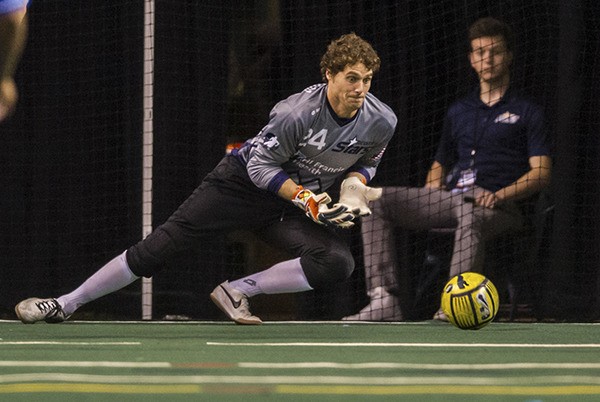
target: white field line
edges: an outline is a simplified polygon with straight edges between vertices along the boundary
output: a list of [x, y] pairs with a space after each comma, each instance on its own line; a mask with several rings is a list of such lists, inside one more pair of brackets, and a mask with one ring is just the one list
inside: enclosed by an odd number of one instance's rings
[[371, 342], [367, 343], [351, 342], [346, 343], [324, 342], [266, 342], [262, 343], [258, 342], [207, 342], [206, 344], [210, 346], [217, 346], [272, 347], [282, 346], [287, 347], [414, 347], [437, 348], [600, 348], [600, 344], [539, 344], [517, 343], [375, 343]]
[[440, 376], [426, 377], [380, 377], [370, 376], [366, 377], [346, 376], [220, 376], [216, 375], [180, 376], [162, 375], [158, 376], [140, 375], [108, 375], [86, 374], [56, 373], [21, 373], [0, 375], [0, 384], [40, 381], [86, 383], [121, 384], [263, 384], [307, 384], [378, 385], [485, 385], [509, 385], [507, 386], [542, 384], [577, 384], [600, 385], [600, 377], [594, 376], [566, 376], [506, 377], [502, 378], [494, 377], [444, 377]]
[[297, 384], [378, 385], [466, 385], [472, 386], [499, 385], [508, 386], [542, 384], [546, 385], [569, 384], [577, 384], [600, 385], [600, 376], [546, 376], [526, 377], [520, 376], [499, 378], [495, 377], [444, 377], [440, 376], [424, 377], [376, 377], [368, 376], [364, 377], [352, 376], [218, 376], [212, 375], [190, 376], [109, 375], [57, 373], [21, 373], [15, 374], [0, 375], [0, 383], [44, 382], [42, 381], [58, 382], [121, 384], [271, 384]]
[[[379, 362], [357, 363], [316, 362], [276, 363], [251, 362], [233, 363], [229, 366], [225, 365], [222, 367], [229, 368], [233, 367], [259, 369], [344, 369], [348, 370], [367, 369], [392, 369], [415, 370], [441, 370], [445, 371], [462, 370], [503, 370], [526, 369], [600, 369], [600, 363], [541, 363], [535, 362], [513, 363], [467, 364], [432, 364]], [[176, 368], [194, 369], [194, 363], [150, 362], [116, 361], [0, 361], [0, 367], [48, 367], [109, 368], [157, 368], [164, 369]], [[198, 364], [198, 368], [205, 368], [212, 364], [203, 362]]]
[[141, 342], [85, 342], [71, 341], [67, 342], [59, 341], [4, 341], [0, 340], [0, 346], [7, 345], [58, 345], [77, 346], [81, 345], [88, 346], [130, 346], [141, 345]]

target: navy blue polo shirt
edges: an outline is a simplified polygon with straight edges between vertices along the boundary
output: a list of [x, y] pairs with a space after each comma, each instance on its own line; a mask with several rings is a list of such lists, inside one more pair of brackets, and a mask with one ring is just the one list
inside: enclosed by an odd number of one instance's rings
[[543, 109], [538, 105], [518, 95], [510, 89], [501, 100], [491, 107], [481, 102], [478, 88], [468, 96], [452, 104], [447, 111], [442, 136], [434, 159], [449, 171], [458, 171], [470, 168], [476, 169], [477, 174], [475, 184], [490, 191], [496, 191], [513, 183], [530, 169], [528, 157], [550, 155], [550, 149], [547, 137], [547, 130]]

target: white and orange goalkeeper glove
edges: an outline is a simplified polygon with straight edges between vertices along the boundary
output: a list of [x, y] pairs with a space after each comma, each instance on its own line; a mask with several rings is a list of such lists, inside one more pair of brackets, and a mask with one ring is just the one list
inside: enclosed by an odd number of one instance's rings
[[327, 193], [314, 194], [312, 191], [299, 186], [292, 199], [293, 204], [305, 211], [306, 215], [318, 224], [333, 225], [344, 228], [352, 227], [354, 223], [350, 221], [354, 218], [354, 214], [347, 210], [347, 206], [340, 205], [329, 208], [327, 204], [332, 201]]
[[382, 194], [382, 189], [367, 186], [357, 177], [353, 176], [345, 179], [341, 184], [340, 197], [338, 203], [334, 204], [333, 208], [341, 206], [345, 208], [356, 216], [367, 216], [371, 214], [371, 210], [368, 205], [369, 201], [374, 201], [380, 198]]

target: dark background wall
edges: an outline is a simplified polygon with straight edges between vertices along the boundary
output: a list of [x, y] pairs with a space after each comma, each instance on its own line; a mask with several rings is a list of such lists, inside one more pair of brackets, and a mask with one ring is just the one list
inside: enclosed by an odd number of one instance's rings
[[[421, 185], [436, 145], [445, 108], [474, 84], [466, 58], [465, 30], [479, 16], [492, 15], [505, 20], [514, 28], [517, 38], [514, 82], [547, 108], [556, 158], [552, 190], [555, 206], [553, 220], [535, 280], [540, 289], [545, 317], [586, 321], [598, 318], [600, 228], [598, 167], [600, 6], [595, 1], [429, 1], [205, 1], [156, 1], [154, 117], [154, 223], [164, 221], [223, 155], [226, 143], [252, 137], [265, 122], [270, 108], [278, 100], [321, 79], [317, 63], [329, 40], [352, 30], [372, 42], [384, 62], [371, 90], [396, 111], [400, 123], [375, 183]], [[13, 318], [13, 304], [27, 296], [55, 296], [71, 290], [97, 268], [141, 237], [141, 206], [142, 83], [144, 16], [142, 1], [91, 2], [58, 0], [33, 1], [30, 10], [30, 37], [17, 77], [21, 95], [18, 112], [1, 126], [0, 233], [0, 315]], [[211, 318], [218, 314], [206, 301], [209, 290], [240, 267], [239, 254], [224, 237], [206, 239], [195, 251], [156, 276], [157, 318], [174, 310], [194, 317]], [[105, 315], [139, 318], [139, 283], [82, 309], [94, 317]]]

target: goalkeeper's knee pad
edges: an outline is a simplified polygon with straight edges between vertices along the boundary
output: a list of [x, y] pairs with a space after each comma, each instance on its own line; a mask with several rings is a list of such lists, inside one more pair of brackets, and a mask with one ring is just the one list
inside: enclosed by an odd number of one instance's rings
[[336, 250], [323, 254], [316, 255], [308, 254], [301, 257], [301, 264], [310, 286], [314, 289], [322, 288], [329, 285], [340, 282], [348, 278], [353, 272], [355, 264], [352, 254], [347, 250]]

